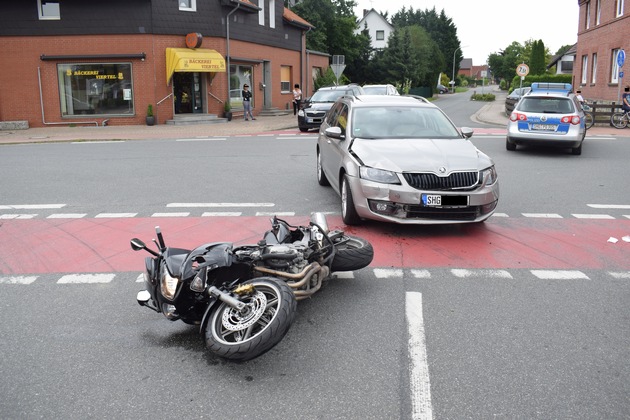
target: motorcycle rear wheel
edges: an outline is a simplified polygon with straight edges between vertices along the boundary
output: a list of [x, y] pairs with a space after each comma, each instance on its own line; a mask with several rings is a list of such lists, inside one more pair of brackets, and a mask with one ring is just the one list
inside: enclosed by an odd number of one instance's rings
[[279, 343], [288, 331], [295, 318], [297, 307], [297, 302], [291, 289], [284, 281], [271, 277], [260, 277], [242, 283], [254, 285], [255, 293], [239, 297], [239, 300], [247, 304], [247, 312], [243, 313], [223, 303], [213, 309], [205, 329], [206, 346], [213, 353], [223, 358], [238, 361], [246, 361], [262, 355]]
[[372, 245], [366, 240], [359, 237], [348, 235], [344, 235], [340, 240], [341, 244], [335, 245], [336, 251], [335, 256], [331, 265], [331, 271], [355, 271], [367, 266], [373, 261], [374, 251]]

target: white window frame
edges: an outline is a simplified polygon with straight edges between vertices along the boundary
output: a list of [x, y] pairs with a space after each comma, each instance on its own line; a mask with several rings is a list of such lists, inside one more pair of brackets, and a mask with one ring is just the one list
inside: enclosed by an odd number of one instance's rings
[[258, 2], [258, 6], [260, 9], [258, 13], [259, 23], [259, 25], [264, 26], [265, 24], [265, 0], [259, 0]]
[[589, 29], [590, 27], [590, 20], [591, 16], [590, 1], [587, 1], [586, 5], [585, 24], [585, 29]]
[[611, 55], [612, 59], [611, 68], [611, 84], [618, 84], [619, 82], [619, 67], [617, 61], [617, 57], [621, 49], [617, 48], [612, 50], [612, 54]]
[[582, 58], [582, 67], [581, 84], [586, 84], [588, 79], [587, 77], [588, 67], [588, 55], [583, 55]]
[[[37, 0], [38, 14], [39, 20], [61, 20], [60, 13], [60, 3], [61, 2], [57, 1]], [[50, 3], [50, 7], [44, 8], [46, 3]], [[56, 11], [54, 6], [56, 3]]]
[[269, 0], [269, 27], [271, 28], [275, 28], [275, 0]]
[[601, 0], [596, 0], [596, 23], [595, 21], [596, 26], [601, 24]]
[[185, 11], [196, 12], [196, 1], [198, 0], [176, 0], [180, 11]]
[[617, 0], [616, 3], [616, 17], [620, 17], [623, 16], [624, 12], [624, 0]]
[[596, 83], [597, 73], [597, 53], [593, 53], [592, 58], [592, 72], [591, 83], [594, 84]]

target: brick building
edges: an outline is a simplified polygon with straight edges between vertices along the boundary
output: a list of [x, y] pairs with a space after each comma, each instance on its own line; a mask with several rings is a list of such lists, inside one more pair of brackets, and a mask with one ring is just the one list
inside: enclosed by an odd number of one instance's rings
[[241, 89], [248, 83], [253, 94], [253, 106], [255, 115], [263, 109], [288, 108], [292, 100], [291, 90], [295, 83], [301, 84], [306, 95], [312, 93], [313, 77], [328, 67], [329, 55], [308, 51], [305, 47], [305, 33], [314, 27], [285, 7], [282, 0], [110, 0], [106, 2], [88, 2], [80, 0], [36, 0], [12, 1], [0, 0], [3, 12], [0, 16], [0, 53], [4, 64], [0, 69], [0, 121], [26, 120], [31, 127], [59, 124], [110, 124], [121, 125], [144, 124], [147, 108], [151, 104], [159, 124], [186, 114], [221, 115], [228, 100], [234, 111], [242, 110]]
[[[630, 53], [630, 7], [629, 0], [578, 0], [579, 9], [578, 38], [575, 61], [573, 68], [573, 85], [580, 88], [584, 97], [591, 100], [617, 101], [624, 87], [630, 85], [630, 62], [626, 60], [624, 66], [620, 68], [617, 61], [620, 50], [625, 50], [625, 54]], [[621, 73], [626, 73], [622, 78]]]

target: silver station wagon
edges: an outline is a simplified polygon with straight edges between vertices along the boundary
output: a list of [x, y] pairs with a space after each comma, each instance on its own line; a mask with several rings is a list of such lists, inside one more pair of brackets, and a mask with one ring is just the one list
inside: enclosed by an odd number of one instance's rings
[[499, 197], [499, 185], [493, 161], [474, 146], [469, 139], [473, 132], [468, 127], [459, 131], [441, 109], [432, 104], [412, 97], [393, 96], [360, 95], [356, 97], [345, 97], [337, 100], [321, 125], [317, 145], [317, 178], [320, 185], [330, 185], [341, 197], [342, 220], [348, 225], [359, 224], [364, 218], [403, 224], [441, 224], [481, 222], [491, 216], [497, 205]]

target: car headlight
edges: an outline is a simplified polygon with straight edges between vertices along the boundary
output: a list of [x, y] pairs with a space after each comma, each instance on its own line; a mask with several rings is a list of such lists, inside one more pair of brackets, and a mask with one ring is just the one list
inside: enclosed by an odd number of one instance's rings
[[178, 282], [177, 278], [173, 277], [169, 274], [167, 269], [164, 267], [162, 274], [160, 285], [162, 295], [169, 300], [173, 300], [175, 295]]
[[304, 117], [305, 114], [303, 109], [299, 109], [297, 113], [298, 116], [303, 117]]
[[374, 182], [390, 184], [400, 184], [400, 181], [398, 177], [395, 172], [384, 170], [368, 167], [360, 167], [360, 177], [363, 179], [369, 180]]
[[497, 180], [497, 173], [494, 166], [493, 166], [481, 171], [481, 175], [483, 184], [487, 186], [494, 184]]

